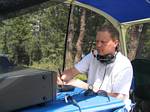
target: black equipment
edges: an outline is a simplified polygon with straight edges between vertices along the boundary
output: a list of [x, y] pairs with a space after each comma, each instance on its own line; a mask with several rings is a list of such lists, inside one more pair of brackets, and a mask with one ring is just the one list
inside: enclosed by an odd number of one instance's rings
[[96, 57], [99, 62], [100, 60], [100, 62], [109, 64], [115, 61], [115, 57], [117, 56], [110, 54], [109, 54], [102, 56], [98, 54]]
[[41, 104], [46, 103], [46, 102], [55, 100], [56, 96], [56, 76], [56, 72], [44, 70], [34, 69], [28, 69], [30, 68], [26, 69], [0, 74], [0, 112], [8, 112], [16, 110], [30, 106], [38, 104]]
[[89, 89], [84, 92], [84, 96], [98, 96], [96, 95], [101, 96], [107, 97], [107, 98], [110, 103], [110, 97], [109, 97], [107, 92], [103, 90], [98, 90], [100, 91], [95, 92], [92, 90], [89, 90]]
[[98, 58], [96, 59], [102, 63], [104, 63], [109, 64], [114, 62], [116, 58], [117, 52], [113, 55], [111, 54], [102, 55], [98, 54], [96, 50], [92, 50], [92, 53], [95, 58]]

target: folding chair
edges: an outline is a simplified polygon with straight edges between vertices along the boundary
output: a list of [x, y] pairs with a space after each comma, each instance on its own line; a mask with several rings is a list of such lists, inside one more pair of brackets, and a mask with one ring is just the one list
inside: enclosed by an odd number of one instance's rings
[[135, 98], [132, 100], [135, 100], [136, 104], [136, 106], [134, 110], [136, 112], [150, 112], [150, 108], [149, 110], [150, 104], [150, 60], [144, 59], [136, 59], [132, 61], [133, 70], [134, 74], [135, 84], [133, 85], [135, 85], [133, 93], [134, 93]]

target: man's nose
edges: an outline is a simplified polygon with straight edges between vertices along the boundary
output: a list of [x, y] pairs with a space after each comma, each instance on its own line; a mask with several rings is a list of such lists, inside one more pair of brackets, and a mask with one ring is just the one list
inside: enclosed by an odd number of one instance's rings
[[97, 44], [97, 47], [101, 47], [102, 45], [101, 41], [100, 43], [99, 41]]

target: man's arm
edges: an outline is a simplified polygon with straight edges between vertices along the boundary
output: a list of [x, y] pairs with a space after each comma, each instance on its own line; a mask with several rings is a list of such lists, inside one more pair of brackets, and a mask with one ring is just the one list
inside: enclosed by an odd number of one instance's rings
[[128, 96], [124, 94], [118, 93], [108, 93], [109, 96], [115, 97], [122, 100], [125, 100]]
[[[63, 82], [64, 85], [72, 85], [72, 86], [84, 89], [88, 89], [89, 84], [88, 84], [85, 82], [81, 80], [77, 79], [71, 79], [71, 80], [67, 82]], [[115, 97], [122, 100], [126, 99], [128, 96], [124, 94], [116, 93], [108, 93], [109, 96]], [[96, 92], [100, 91], [99, 90], [93, 87], [93, 91]]]
[[133, 72], [132, 67], [129, 67], [124, 69], [118, 73], [117, 77], [115, 77], [115, 82], [113, 84], [113, 90], [111, 94], [110, 95], [114, 97], [116, 97], [120, 99], [125, 99], [129, 98], [129, 92], [132, 81]]
[[75, 67], [68, 69], [64, 71], [64, 72], [60, 74], [60, 72], [57, 76], [57, 84], [60, 85], [65, 85], [63, 84], [70, 85], [66, 83], [70, 82], [69, 81], [73, 79], [76, 75], [80, 73]]
[[68, 82], [64, 82], [64, 85], [72, 85], [72, 86], [84, 89], [88, 89], [88, 84], [85, 82], [79, 79], [73, 79]]
[[[79, 88], [88, 89], [89, 84], [88, 84], [81, 80], [77, 79], [73, 79], [71, 80], [67, 83], [63, 83], [66, 85], [71, 85]], [[126, 99], [127, 95], [118, 93], [108, 93], [109, 96], [115, 97], [122, 100]], [[93, 87], [93, 91], [96, 92], [100, 91], [99, 90]]]
[[67, 83], [69, 81], [73, 79], [76, 75], [80, 73], [75, 67], [68, 69], [64, 71], [61, 75], [62, 75], [61, 78], [61, 80]]

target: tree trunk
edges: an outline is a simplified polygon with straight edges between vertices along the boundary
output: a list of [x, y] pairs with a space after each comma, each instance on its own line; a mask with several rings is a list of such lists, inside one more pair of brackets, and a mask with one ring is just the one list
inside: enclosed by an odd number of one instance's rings
[[130, 37], [128, 45], [129, 46], [128, 53], [128, 58], [131, 60], [133, 60], [135, 57], [138, 45], [139, 41], [140, 32], [139, 31], [139, 27], [141, 26], [133, 26], [129, 32], [129, 37]]
[[76, 45], [77, 52], [75, 58], [75, 63], [76, 63], [81, 59], [83, 51], [82, 50], [83, 40], [85, 33], [85, 22], [86, 10], [84, 9], [82, 9], [82, 12], [80, 22], [80, 32]]
[[74, 35], [74, 21], [73, 16], [74, 6], [72, 6], [71, 14], [70, 21], [69, 29], [68, 34], [67, 46], [66, 59], [66, 63], [67, 61], [66, 66], [66, 68], [69, 68], [73, 66], [73, 60], [72, 51], [73, 47], [72, 42]]
[[137, 49], [138, 49], [136, 53], [136, 58], [140, 58], [142, 54], [142, 52], [144, 45], [145, 38], [146, 36], [145, 35], [147, 31], [149, 24], [144, 24], [143, 27], [139, 41], [139, 44]]

